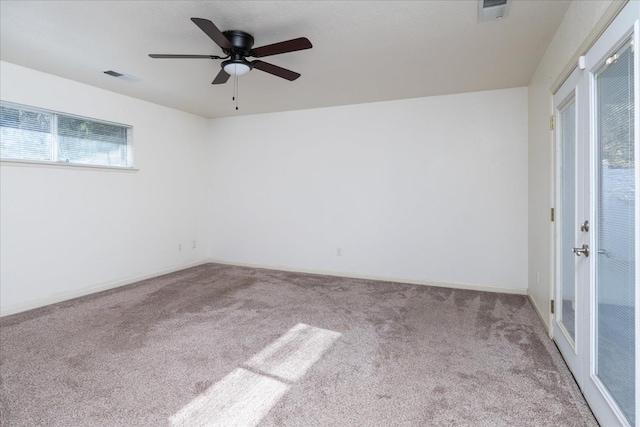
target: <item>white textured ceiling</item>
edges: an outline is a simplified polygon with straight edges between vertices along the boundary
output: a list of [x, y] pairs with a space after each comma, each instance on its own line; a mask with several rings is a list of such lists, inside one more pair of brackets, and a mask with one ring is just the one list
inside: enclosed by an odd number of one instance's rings
[[[526, 86], [570, 3], [566, 1], [513, 0], [507, 19], [477, 23], [477, 0], [410, 1], [15, 1], [1, 0], [0, 5], [0, 59], [209, 118], [349, 104]], [[150, 59], [148, 53], [222, 54], [221, 50], [191, 21], [191, 16], [212, 20], [220, 30], [239, 29], [254, 35], [256, 47], [303, 36], [313, 43], [313, 49], [268, 57], [263, 60], [303, 74], [298, 80], [290, 82], [257, 70], [239, 78], [240, 111], [236, 111], [232, 100], [233, 78], [224, 85], [210, 85], [219, 70], [219, 60], [201, 59]], [[104, 70], [113, 70], [141, 78], [139, 82], [128, 82], [105, 75]]]

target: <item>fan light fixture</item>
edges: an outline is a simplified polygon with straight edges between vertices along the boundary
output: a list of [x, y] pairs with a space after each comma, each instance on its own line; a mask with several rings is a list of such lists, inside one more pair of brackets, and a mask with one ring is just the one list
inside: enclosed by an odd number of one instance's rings
[[228, 74], [232, 76], [241, 76], [248, 73], [252, 69], [248, 64], [241, 62], [236, 62], [228, 61], [228, 63], [223, 66], [224, 71]]

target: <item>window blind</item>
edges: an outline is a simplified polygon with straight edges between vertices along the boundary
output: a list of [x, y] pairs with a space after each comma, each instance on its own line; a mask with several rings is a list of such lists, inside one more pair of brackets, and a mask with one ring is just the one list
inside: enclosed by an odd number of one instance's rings
[[46, 161], [52, 160], [52, 114], [47, 112], [26, 110], [21, 108], [7, 105], [0, 105], [0, 157], [10, 159], [16, 159]]
[[30, 160], [106, 166], [131, 167], [131, 127], [77, 116], [67, 115], [6, 102], [0, 102], [0, 158], [16, 160]]
[[127, 131], [126, 127], [60, 115], [58, 119], [57, 133], [58, 137], [58, 156], [61, 161], [86, 164], [118, 166], [127, 166]]

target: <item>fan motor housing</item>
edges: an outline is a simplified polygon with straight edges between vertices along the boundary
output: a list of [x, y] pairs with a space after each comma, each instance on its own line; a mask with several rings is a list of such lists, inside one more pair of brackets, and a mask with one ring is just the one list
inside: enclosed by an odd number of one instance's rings
[[222, 32], [225, 36], [234, 47], [235, 49], [232, 51], [225, 51], [225, 53], [230, 54], [234, 51], [240, 53], [241, 53], [245, 56], [249, 56], [252, 47], [254, 43], [254, 39], [253, 36], [243, 31], [237, 30], [230, 30]]

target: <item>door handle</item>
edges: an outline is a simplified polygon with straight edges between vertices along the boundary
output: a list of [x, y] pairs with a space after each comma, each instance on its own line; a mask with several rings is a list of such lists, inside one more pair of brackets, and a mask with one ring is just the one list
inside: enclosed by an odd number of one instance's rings
[[576, 248], [575, 246], [572, 250], [576, 255], [577, 256], [581, 256], [579, 255], [584, 254], [585, 257], [588, 257], [590, 252], [589, 247], [587, 244], [583, 244], [581, 248]]

